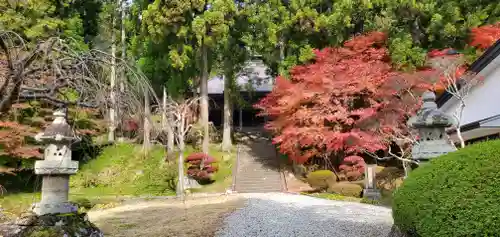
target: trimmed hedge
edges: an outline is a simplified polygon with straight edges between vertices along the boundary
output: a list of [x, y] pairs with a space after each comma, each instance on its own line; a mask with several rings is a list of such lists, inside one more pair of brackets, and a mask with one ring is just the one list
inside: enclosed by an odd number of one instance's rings
[[393, 202], [393, 215], [394, 221], [401, 231], [406, 233], [410, 236], [440, 237], [445, 236], [497, 236], [500, 228], [500, 140], [495, 140], [469, 146], [460, 150], [440, 157], [418, 168], [410, 174], [399, 189], [395, 192]]
[[333, 172], [329, 170], [318, 170], [312, 172], [308, 174], [306, 179], [309, 185], [313, 188], [319, 190], [326, 190], [330, 187], [337, 183], [337, 177], [334, 172]]

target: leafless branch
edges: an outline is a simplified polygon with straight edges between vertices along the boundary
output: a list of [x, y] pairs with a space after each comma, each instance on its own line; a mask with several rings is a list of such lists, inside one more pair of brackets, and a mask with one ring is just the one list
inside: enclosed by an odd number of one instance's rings
[[465, 142], [462, 136], [460, 128], [463, 112], [466, 106], [466, 99], [473, 87], [481, 81], [478, 75], [468, 72], [463, 75], [458, 75], [457, 72], [464, 63], [465, 61], [463, 57], [459, 56], [447, 56], [435, 58], [430, 61], [433, 68], [437, 70], [443, 77], [445, 90], [454, 98], [458, 101], [458, 105], [455, 109], [453, 116], [456, 121], [455, 128], [461, 147], [465, 147]]
[[[96, 108], [106, 110], [111, 104], [109, 97], [110, 88], [108, 80], [112, 58], [116, 60], [116, 67], [122, 70], [128, 75], [124, 78], [124, 84], [127, 90], [117, 92], [118, 104], [123, 116], [133, 116], [142, 113], [144, 90], [148, 90], [152, 96], [152, 104], [156, 103], [158, 100], [146, 77], [135, 68], [127, 64], [124, 60], [114, 58], [104, 52], [97, 50], [92, 50], [84, 52], [73, 49], [71, 39], [65, 40], [58, 38], [51, 38], [37, 44], [30, 49], [17, 34], [10, 32], [0, 32], [0, 116], [6, 114], [14, 103], [33, 100], [40, 100], [53, 105], [65, 107], [72, 105]], [[2, 56], [6, 65], [2, 67]]]

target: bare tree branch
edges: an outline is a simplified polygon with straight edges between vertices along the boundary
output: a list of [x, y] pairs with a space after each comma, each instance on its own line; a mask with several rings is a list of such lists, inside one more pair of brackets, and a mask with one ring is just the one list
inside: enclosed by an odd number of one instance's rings
[[[95, 108], [107, 109], [110, 105], [108, 96], [110, 89], [107, 75], [109, 74], [112, 58], [109, 54], [96, 50], [84, 52], [73, 50], [70, 44], [72, 39], [66, 40], [58, 38], [51, 38], [46, 41], [38, 43], [34, 49], [28, 49], [20, 37], [13, 33], [0, 31], [0, 56], [5, 55], [7, 63], [6, 69], [7, 73], [4, 77], [0, 76], [0, 116], [9, 111], [13, 103], [32, 100], [41, 100], [57, 106], [65, 106], [74, 105]], [[149, 91], [153, 99], [153, 104], [159, 101], [147, 79], [144, 75], [121, 59], [116, 59], [118, 67], [128, 74], [124, 83], [129, 90], [122, 91], [117, 94], [120, 99], [121, 112], [125, 115], [132, 116], [142, 113], [142, 101], [144, 90]]]

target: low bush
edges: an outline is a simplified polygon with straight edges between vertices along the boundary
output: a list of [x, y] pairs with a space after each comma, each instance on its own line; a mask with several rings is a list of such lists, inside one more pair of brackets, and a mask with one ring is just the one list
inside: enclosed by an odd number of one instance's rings
[[500, 228], [500, 173], [498, 169], [498, 154], [500, 154], [500, 141], [496, 140], [472, 145], [458, 151], [439, 157], [426, 164], [422, 165], [411, 173], [394, 195], [393, 204], [393, 213], [394, 221], [401, 231], [411, 236], [439, 237], [444, 236], [497, 236]]
[[349, 156], [344, 158], [342, 163], [339, 167], [340, 171], [340, 174], [344, 177], [349, 181], [354, 181], [358, 180], [362, 178], [365, 171], [365, 168], [366, 164], [363, 158], [359, 156]]
[[306, 180], [311, 187], [318, 190], [322, 191], [326, 190], [337, 182], [337, 177], [334, 172], [333, 172], [329, 170], [318, 170], [312, 172], [308, 174]]
[[354, 183], [346, 182], [340, 182], [335, 184], [328, 188], [328, 192], [339, 194], [344, 196], [355, 197], [360, 197], [362, 196], [363, 188], [359, 185]]
[[189, 164], [187, 172], [188, 176], [194, 179], [203, 184], [210, 183], [212, 182], [212, 178], [214, 174], [217, 170], [217, 165], [213, 163], [216, 162], [215, 158], [203, 153], [193, 153], [185, 158], [185, 162]]

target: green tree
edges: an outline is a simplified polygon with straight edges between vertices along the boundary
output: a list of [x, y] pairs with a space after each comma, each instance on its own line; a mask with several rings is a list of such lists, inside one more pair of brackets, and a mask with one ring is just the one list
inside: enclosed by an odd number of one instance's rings
[[296, 64], [305, 62], [313, 57], [312, 48], [323, 48], [327, 46], [337, 46], [346, 40], [361, 32], [382, 31], [389, 33], [390, 44], [389, 48], [392, 61], [400, 68], [412, 68], [423, 65], [427, 50], [451, 47], [461, 49], [465, 47], [470, 28], [499, 21], [500, 13], [500, 6], [494, 2], [484, 0], [480, 1], [464, 0], [448, 0], [444, 1], [428, 0], [419, 1], [409, 0], [315, 0], [306, 1], [300, 0], [271, 0], [267, 1], [257, 0], [245, 0], [245, 7], [253, 32], [247, 39], [247, 44], [256, 52], [262, 55], [275, 74], [286, 74], [287, 70]]
[[261, 55], [272, 70], [272, 74], [284, 74], [294, 65], [306, 62], [315, 57], [311, 49], [338, 45], [357, 33], [363, 32], [365, 19], [370, 18], [375, 9], [370, 1], [357, 0], [353, 1], [340, 0], [334, 1], [319, 0], [311, 1], [291, 0], [287, 1], [277, 0], [266, 1], [254, 0], [245, 0], [245, 10], [253, 30], [252, 34], [246, 36], [246, 41], [253, 51]]
[[233, 21], [232, 16], [236, 11], [236, 4], [229, 0], [185, 1], [181, 0], [161, 1], [157, 0], [150, 4], [140, 1], [135, 5], [142, 9], [141, 35], [134, 40], [133, 44], [145, 50], [139, 59], [139, 63], [148, 74], [154, 79], [165, 83], [171, 96], [183, 90], [199, 87], [201, 95], [200, 110], [201, 117], [200, 121], [204, 129], [203, 151], [208, 152], [209, 135], [208, 130], [208, 81], [212, 66], [217, 57], [216, 48], [219, 42], [227, 42], [227, 35]]
[[90, 43], [93, 38], [98, 34], [97, 30], [98, 18], [96, 14], [100, 12], [101, 5], [98, 0], [79, 0], [75, 1], [63, 0], [59, 1], [43, 0], [9, 0], [11, 1], [2, 0], [0, 3], [0, 29], [15, 32], [28, 41], [34, 41], [54, 36], [58, 36], [64, 38], [74, 38], [74, 45], [82, 49], [88, 48], [85, 43]]
[[232, 11], [225, 11], [224, 19], [230, 30], [226, 34], [222, 35], [223, 39], [218, 41], [214, 48], [214, 70], [220, 75], [224, 75], [224, 97], [223, 120], [223, 132], [221, 149], [228, 152], [232, 146], [232, 133], [231, 129], [232, 125], [232, 116], [234, 101], [239, 97], [238, 93], [239, 89], [235, 82], [237, 74], [240, 72], [245, 63], [251, 56], [245, 44], [244, 39], [250, 31], [249, 24], [242, 5], [243, 1], [224, 1], [222, 5], [213, 7], [226, 7]]
[[458, 49], [464, 49], [467, 43], [469, 37], [470, 29], [482, 25], [496, 22], [500, 20], [500, 6], [496, 3], [490, 1], [454, 0], [439, 1], [433, 0], [414, 1], [412, 0], [399, 0], [397, 1], [386, 0], [377, 2], [377, 8], [383, 9], [369, 22], [367, 30], [382, 29], [390, 33], [390, 41], [389, 49], [394, 63], [400, 68], [409, 66], [410, 68], [423, 65], [426, 52], [432, 49], [438, 49], [452, 47]]

